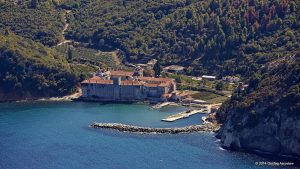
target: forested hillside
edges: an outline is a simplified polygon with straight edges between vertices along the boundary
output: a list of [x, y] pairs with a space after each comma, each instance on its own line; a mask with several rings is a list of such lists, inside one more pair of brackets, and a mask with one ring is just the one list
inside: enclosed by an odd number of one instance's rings
[[5, 31], [4, 34], [0, 34], [0, 101], [11, 100], [15, 100], [27, 98], [32, 98], [46, 96], [55, 96], [67, 94], [73, 89], [78, 80], [76, 75], [71, 70], [65, 56], [58, 54], [55, 50], [48, 48], [41, 44], [28, 39], [26, 39], [16, 35], [9, 31]]
[[[100, 50], [113, 51], [120, 48], [128, 62], [144, 62], [151, 58], [157, 58], [162, 65], [178, 64], [187, 67], [187, 74], [197, 75], [210, 74], [219, 75], [238, 74], [243, 78], [248, 79], [263, 66], [285, 56], [295, 54], [300, 48], [300, 0], [273, 0], [269, 1], [253, 0], [152, 0], [111, 0], [107, 1], [101, 0], [7, 0], [0, 0], [0, 31], [11, 30], [15, 35], [8, 35], [16, 38], [9, 38], [11, 43], [16, 45], [8, 51], [22, 47], [27, 53], [19, 56], [14, 54], [17, 59], [26, 57], [36, 50], [33, 46], [37, 45], [44, 49], [57, 53], [55, 46], [64, 39], [78, 41], [79, 46], [85, 41], [83, 48], [79, 47], [73, 50], [81, 55], [75, 55], [70, 59], [67, 55], [73, 52], [63, 52], [59, 54], [63, 65], [68, 65], [64, 58], [68, 58], [70, 62], [91, 64], [95, 61], [103, 63], [116, 61], [108, 57], [89, 56], [85, 58], [86, 51], [96, 51]], [[37, 56], [48, 58], [48, 54], [38, 51]], [[65, 13], [70, 27], [64, 27], [67, 25], [64, 19]], [[86, 73], [94, 68], [89, 68], [81, 71]], [[1, 59], [9, 58], [2, 52]], [[63, 72], [68, 69], [62, 67], [57, 69]], [[26, 84], [23, 78], [18, 78], [22, 83]], [[7, 45], [5, 41], [1, 39], [2, 45]], [[67, 38], [62, 38], [65, 31]], [[24, 39], [20, 46], [17, 44]], [[73, 68], [79, 70], [78, 65]], [[16, 61], [14, 67], [20, 62]], [[66, 13], [66, 9], [72, 12]], [[14, 86], [8, 85], [14, 90]], [[40, 41], [43, 45], [36, 43]], [[90, 47], [95, 49], [84, 49]], [[70, 85], [74, 83], [71, 79]], [[26, 43], [25, 47], [21, 46]]]
[[217, 74], [234, 74], [251, 75], [263, 65], [268, 62], [294, 52], [300, 48], [300, 2], [297, 0], [264, 1], [254, 0], [225, 0], [227, 1], [215, 0], [196, 1], [190, 0], [139, 0], [135, 1], [115, 0], [110, 1], [94, 0], [85, 0], [80, 3], [78, 8], [74, 9], [72, 13], [69, 17], [71, 25], [68, 31], [68, 37], [81, 41], [89, 42], [97, 48], [104, 49], [109, 49], [119, 48], [126, 52], [128, 60], [135, 62], [139, 62], [149, 58], [158, 58], [164, 64], [176, 63], [188, 66], [196, 67], [196, 69], [191, 69], [189, 73], [196, 74], [200, 74], [209, 72]]
[[127, 60], [133, 62], [142, 62], [152, 58], [160, 59], [162, 65], [175, 64], [180, 64], [189, 68], [187, 73], [198, 75], [209, 73], [218, 75], [233, 74], [239, 74], [249, 76], [266, 63], [292, 53], [300, 49], [300, 2], [296, 0], [263, 1], [255, 0], [209, 0], [205, 1], [191, 0], [139, 0], [135, 1], [117, 0], [106, 1], [100, 0], [29, 0], [21, 1], [9, 0], [0, 2], [0, 29], [8, 28], [18, 35], [52, 46], [58, 43], [62, 36], [61, 32], [64, 26], [63, 15], [63, 9], [69, 9], [73, 11], [67, 16], [71, 26], [67, 29], [67, 38], [88, 43], [96, 49], [108, 50], [112, 51], [118, 48], [125, 52]]
[[250, 79], [249, 86], [244, 91], [240, 90], [237, 90], [230, 100], [224, 103], [218, 113], [218, 119], [223, 125], [218, 135], [221, 139], [224, 147], [235, 149], [257, 150], [280, 155], [288, 155], [300, 158], [300, 134], [299, 130], [300, 114], [300, 53], [285, 57], [275, 62], [273, 62], [267, 65], [259, 71]]
[[47, 0], [7, 0], [3, 1], [0, 1], [0, 30], [8, 29], [12, 30], [16, 34], [42, 43], [45, 45], [52, 46], [57, 44], [61, 38], [61, 31], [63, 30], [64, 24], [61, 10], [55, 8], [55, 1]]

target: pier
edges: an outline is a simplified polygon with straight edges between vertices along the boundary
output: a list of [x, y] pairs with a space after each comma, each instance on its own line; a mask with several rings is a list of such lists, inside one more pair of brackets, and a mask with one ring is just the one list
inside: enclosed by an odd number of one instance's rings
[[176, 128], [157, 128], [143, 127], [128, 125], [117, 123], [100, 123], [95, 122], [89, 126], [95, 128], [111, 129], [120, 131], [124, 132], [128, 132], [146, 134], [177, 134], [182, 133], [201, 132], [215, 132], [220, 129], [218, 128], [221, 126], [212, 124], [200, 125], [196, 125], [184, 127]]
[[208, 110], [205, 108], [197, 110], [190, 110], [186, 111], [173, 115], [166, 117], [168, 118], [162, 119], [162, 121], [171, 122], [181, 119], [186, 118], [193, 115], [200, 113], [208, 113]]
[[152, 107], [152, 108], [157, 109], [159, 109], [163, 107], [167, 106], [171, 104], [171, 102], [162, 102], [164, 103], [159, 103], [153, 106]]

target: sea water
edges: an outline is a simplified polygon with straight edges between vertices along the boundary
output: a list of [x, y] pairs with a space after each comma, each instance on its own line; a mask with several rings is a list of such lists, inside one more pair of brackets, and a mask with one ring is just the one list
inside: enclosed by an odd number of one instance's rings
[[186, 119], [182, 119], [174, 122], [164, 122], [160, 120], [173, 114], [186, 110], [184, 107], [166, 107], [159, 110], [153, 110], [149, 105], [129, 104], [109, 104], [74, 102], [25, 102], [21, 103], [4, 103], [0, 104], [0, 169], [92, 169], [96, 168], [111, 169], [141, 169], [145, 168], [196, 169], [202, 169], [269, 168], [275, 168], [268, 166], [257, 166], [254, 162], [264, 162], [269, 160], [258, 156], [239, 152], [226, 151], [220, 148], [218, 140], [215, 138], [213, 133], [196, 133], [172, 135], [168, 134], [156, 135], [125, 133], [111, 130], [90, 128], [89, 125], [94, 122], [111, 122], [150, 127], [178, 127], [197, 124], [200, 124], [202, 115], [198, 114]]

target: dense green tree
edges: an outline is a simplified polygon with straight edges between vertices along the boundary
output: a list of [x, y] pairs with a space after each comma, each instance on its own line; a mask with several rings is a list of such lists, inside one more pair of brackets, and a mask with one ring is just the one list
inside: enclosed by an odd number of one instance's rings
[[55, 45], [60, 41], [61, 35], [64, 25], [64, 23], [62, 15], [63, 11], [55, 7], [54, 1], [25, 0], [23, 1], [15, 1], [19, 3], [16, 4], [12, 1], [0, 1], [0, 31], [7, 29], [11, 30], [16, 34], [42, 43], [45, 45], [51, 46]]
[[[250, 1], [228, 1], [208, 0], [210, 1], [178, 0], [174, 1], [168, 0], [158, 1], [154, 0], [148, 1], [139, 0], [135, 1], [126, 1], [126, 7], [116, 0], [110, 1], [97, 0], [93, 1], [88, 0], [72, 13], [70, 30], [68, 36], [80, 41], [91, 42], [91, 46], [102, 49], [113, 49], [118, 48], [123, 50], [126, 54], [126, 59], [131, 62], [142, 62], [151, 58], [160, 58], [161, 65], [174, 64], [179, 64], [188, 66], [192, 66], [196, 69], [190, 73], [196, 74], [201, 72], [195, 70], [202, 69], [209, 73], [222, 74], [224, 67], [228, 67], [226, 74], [237, 74], [244, 67], [251, 67], [251, 71], [255, 71], [262, 66], [257, 60], [262, 60], [258, 56], [264, 57], [265, 62], [269, 62], [273, 60], [272, 56], [279, 54], [280, 58], [288, 53], [291, 54], [298, 50], [300, 45], [299, 38], [288, 39], [284, 39], [284, 32], [288, 30], [294, 33], [295, 37], [299, 37], [300, 33], [299, 30], [300, 25], [297, 21], [299, 14], [300, 5], [299, 1], [292, 0], [288, 3], [284, 0], [279, 2], [275, 1], [267, 1], [263, 2], [258, 0]], [[230, 61], [234, 61], [239, 66], [228, 66]], [[239, 55], [242, 51], [244, 56]], [[280, 52], [284, 49], [285, 52]]]
[[[254, 126], [260, 121], [251, 119], [245, 117], [249, 115], [254, 116], [258, 119], [265, 121], [265, 119], [274, 119], [274, 112], [281, 114], [287, 113], [291, 117], [299, 118], [300, 108], [300, 54], [299, 52], [293, 56], [287, 55], [273, 63], [259, 69], [257, 73], [253, 74], [250, 80], [249, 85], [245, 90], [234, 93], [230, 99], [222, 105], [217, 115], [220, 122], [225, 122], [228, 113], [236, 113], [232, 116], [233, 124], [237, 125], [231, 127], [235, 128], [238, 124], [241, 119], [246, 119], [244, 127]], [[281, 121], [277, 122], [281, 124]]]
[[223, 91], [225, 87], [223, 82], [221, 81], [217, 83], [215, 87], [215, 89], [221, 91], [222, 89]]
[[[61, 55], [55, 50], [46, 47], [41, 44], [28, 39], [23, 38], [8, 31], [5, 35], [0, 33], [0, 91], [1, 95], [0, 100], [18, 99], [23, 98], [53, 96], [57, 96], [70, 93], [79, 79], [71, 69], [65, 57]], [[16, 96], [13, 98], [10, 96]]]
[[[0, 1], [0, 31], [11, 30], [18, 35], [44, 44], [48, 46], [55, 46], [61, 39], [61, 32], [64, 26], [63, 9], [73, 9], [67, 16], [70, 25], [66, 33], [67, 38], [73, 39], [85, 43], [90, 47], [103, 50], [112, 50], [119, 49], [126, 60], [130, 62], [144, 62], [157, 57], [162, 65], [179, 64], [190, 68], [188, 73], [193, 75], [212, 74], [221, 75], [238, 74], [249, 77], [267, 64], [272, 64], [282, 57], [293, 54], [300, 49], [300, 25], [299, 20], [300, 16], [300, 2], [295, 0], [269, 1], [252, 0], [248, 1], [238, 0], [234, 1], [230, 0], [226, 1], [214, 0], [203, 1], [189, 0], [145, 0], [127, 1], [113, 0], [109, 1], [97, 0], [26, 0], [15, 3], [11, 1]], [[111, 57], [99, 57], [84, 50], [83, 54], [75, 50], [71, 58], [81, 63], [104, 66], [115, 66], [112, 62]], [[19, 83], [20, 78], [14, 79], [9, 73], [6, 79], [10, 82], [17, 80], [16, 88], [24, 88], [24, 83]], [[22, 65], [27, 62], [20, 61], [21, 65], [17, 67], [21, 72], [35, 70]], [[255, 89], [260, 79], [251, 78], [249, 87]], [[47, 78], [34, 77], [42, 82], [40, 88], [47, 86]], [[66, 59], [70, 59], [69, 53], [66, 49], [63, 53]], [[32, 9], [30, 4], [38, 2], [38, 7]], [[20, 51], [13, 51], [13, 56], [18, 56]], [[46, 68], [37, 64], [41, 70]], [[37, 54], [43, 56], [44, 51]], [[3, 48], [9, 48], [5, 44]], [[6, 77], [4, 73], [1, 78]]]
[[72, 61], [73, 59], [73, 54], [72, 47], [69, 47], [67, 51], [67, 56], [69, 61]]
[[37, 9], [38, 1], [38, 0], [31, 0], [31, 8], [35, 9], [36, 7]]

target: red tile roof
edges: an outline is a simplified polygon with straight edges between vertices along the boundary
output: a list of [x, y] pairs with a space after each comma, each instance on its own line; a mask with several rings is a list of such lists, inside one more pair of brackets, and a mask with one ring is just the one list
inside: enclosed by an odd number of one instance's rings
[[167, 87], [171, 84], [169, 83], [162, 83], [157, 86], [163, 87]]
[[111, 80], [104, 80], [97, 76], [94, 77], [87, 80], [82, 81], [81, 83], [84, 84], [113, 84], [113, 81]]
[[[166, 87], [170, 85], [174, 80], [170, 78], [163, 78], [145, 77], [139, 77], [138, 81], [121, 80], [121, 85], [143, 85], [149, 87], [155, 87], [159, 86], [162, 87]], [[95, 76], [95, 77], [85, 80], [80, 83], [85, 84], [113, 84], [113, 81], [111, 80], [105, 80], [98, 76]], [[132, 76], [134, 73], [135, 72], [119, 71], [110, 71], [110, 75], [113, 76]]]
[[121, 81], [121, 85], [134, 85], [138, 86], [139, 85], [143, 85], [143, 83], [139, 81]]
[[98, 76], [95, 76], [89, 79], [90, 80], [104, 80], [102, 78]]
[[149, 87], [157, 87], [158, 85], [159, 84], [149, 83], [145, 83], [144, 86]]
[[170, 78], [161, 78], [147, 77], [139, 77], [140, 80], [145, 81], [149, 81], [164, 82], [171, 82], [174, 80]]

